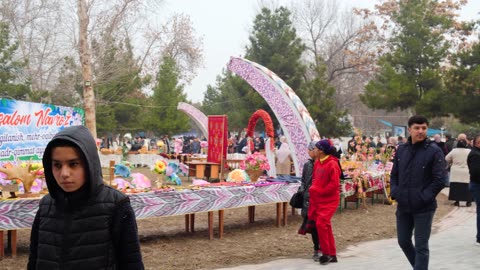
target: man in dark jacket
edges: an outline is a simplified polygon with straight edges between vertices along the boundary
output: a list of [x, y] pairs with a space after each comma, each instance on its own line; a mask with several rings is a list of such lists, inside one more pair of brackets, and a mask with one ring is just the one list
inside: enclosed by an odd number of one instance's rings
[[[429, 248], [428, 243], [431, 232], [432, 220], [437, 207], [436, 196], [444, 186], [444, 180], [446, 176], [446, 164], [443, 152], [438, 146], [427, 139], [428, 121], [425, 117], [417, 115], [411, 117], [408, 122], [408, 129], [410, 136], [407, 142], [399, 146], [393, 161], [394, 163], [391, 174], [391, 197], [398, 202], [396, 216], [398, 242], [410, 263], [415, 270], [424, 270], [428, 269], [429, 257]], [[412, 234], [415, 230], [415, 246], [412, 242]]]
[[128, 196], [108, 186], [104, 186], [100, 161], [95, 141], [87, 128], [83, 126], [68, 127], [56, 134], [46, 147], [43, 156], [43, 164], [46, 181], [49, 193], [42, 198], [32, 226], [31, 234], [30, 253], [27, 269], [68, 269], [72, 270], [97, 269], [144, 269], [141, 253], [135, 216]]

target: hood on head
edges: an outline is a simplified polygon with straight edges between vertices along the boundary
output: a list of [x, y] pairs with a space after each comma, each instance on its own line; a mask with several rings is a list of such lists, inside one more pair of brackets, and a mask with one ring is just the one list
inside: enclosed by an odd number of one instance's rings
[[46, 146], [42, 160], [46, 182], [51, 196], [56, 199], [63, 197], [64, 192], [60, 186], [57, 183], [53, 175], [51, 155], [53, 145], [56, 140], [65, 140], [71, 142], [77, 146], [84, 155], [86, 164], [86, 185], [88, 185], [87, 190], [88, 194], [94, 194], [103, 184], [103, 180], [100, 161], [95, 141], [89, 130], [84, 126], [72, 126], [64, 129], [56, 134]]

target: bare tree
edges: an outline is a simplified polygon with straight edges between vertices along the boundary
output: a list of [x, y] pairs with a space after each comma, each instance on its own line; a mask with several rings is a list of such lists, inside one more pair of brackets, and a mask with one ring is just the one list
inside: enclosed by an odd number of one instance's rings
[[[379, 117], [389, 118], [399, 114], [390, 114], [383, 111], [372, 112], [361, 103], [358, 95], [364, 92], [364, 87], [374, 74], [378, 57], [386, 48], [384, 38], [378, 34], [376, 23], [370, 18], [363, 16], [353, 10], [341, 6], [338, 0], [317, 1], [313, 0], [304, 0], [295, 3], [292, 7], [296, 28], [306, 45], [307, 51], [304, 57], [306, 62], [315, 65], [325, 65], [327, 69], [327, 81], [336, 88], [336, 94], [335, 99], [337, 107], [348, 110], [354, 118], [355, 126], [370, 132], [382, 127], [374, 121]], [[365, 117], [371, 114], [376, 116], [364, 121]]]
[[78, 3], [77, 9], [79, 21], [79, 39], [78, 50], [82, 69], [83, 85], [83, 92], [85, 116], [86, 127], [90, 130], [94, 138], [97, 138], [96, 129], [96, 122], [95, 99], [93, 88], [92, 76], [91, 57], [91, 51], [90, 51], [88, 35], [89, 19], [87, 5], [87, 0], [78, 0], [77, 5]]
[[[157, 72], [160, 60], [166, 54], [175, 59], [182, 72], [183, 80], [188, 83], [195, 76], [198, 69], [203, 63], [202, 39], [197, 38], [190, 18], [186, 15], [176, 14], [162, 26], [157, 26], [151, 19], [160, 16], [156, 14], [163, 1], [154, 0], [4, 0], [0, 4], [0, 19], [8, 21], [12, 26], [15, 39], [19, 41], [21, 54], [17, 57], [27, 60], [28, 65], [24, 73], [24, 80], [31, 80], [32, 90], [46, 90], [63, 92], [51, 100], [61, 101], [71, 93], [76, 96], [79, 77], [75, 74], [81, 66], [83, 94], [83, 104], [86, 114], [86, 124], [94, 136], [96, 135], [96, 99], [94, 89], [96, 84], [120, 79], [117, 75], [122, 73], [122, 68], [144, 69], [142, 75], [148, 76]], [[104, 57], [113, 48], [126, 45], [131, 46], [114, 57], [133, 60], [120, 66], [110, 62], [108, 57]], [[119, 89], [114, 89], [110, 96], [116, 96]], [[122, 54], [127, 52], [134, 54], [127, 57]]]
[[[163, 56], [168, 56], [174, 59], [181, 72], [181, 79], [186, 83], [190, 83], [195, 76], [197, 71], [203, 64], [203, 42], [201, 38], [197, 37], [191, 20], [189, 16], [184, 14], [174, 14], [168, 18], [167, 22], [160, 27], [160, 30], [151, 29], [145, 34], [146, 46], [143, 53], [144, 57], [141, 62], [140, 66], [153, 72], [157, 71]], [[151, 57], [156, 54], [158, 57]]]
[[19, 43], [19, 58], [26, 60], [27, 65], [23, 74], [24, 80], [30, 80], [32, 91], [46, 90], [52, 87], [55, 83], [58, 77], [58, 69], [64, 57], [72, 53], [71, 47], [65, 46], [67, 41], [62, 35], [61, 31], [62, 11], [62, 0], [2, 0], [0, 6], [0, 17], [9, 22], [12, 34]]
[[[128, 36], [128, 29], [135, 24], [135, 20], [139, 18], [139, 12], [145, 1], [137, 0], [121, 0], [111, 1], [103, 0], [95, 1], [77, 0], [77, 13], [79, 22], [78, 50], [84, 83], [83, 84], [83, 93], [86, 125], [96, 138], [96, 118], [94, 84], [97, 79], [102, 79], [103, 74], [96, 74], [94, 79], [91, 67], [98, 63], [93, 63], [92, 55], [90, 45], [93, 40], [101, 40], [103, 43], [98, 43], [96, 49], [100, 50], [107, 50], [111, 47], [115, 39], [117, 39], [123, 34]], [[112, 70], [105, 68], [110, 73], [110, 75]]]

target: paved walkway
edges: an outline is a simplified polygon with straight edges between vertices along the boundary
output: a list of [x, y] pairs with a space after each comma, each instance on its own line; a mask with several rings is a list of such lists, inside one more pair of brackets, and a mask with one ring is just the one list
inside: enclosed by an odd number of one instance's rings
[[[436, 232], [430, 237], [430, 269], [441, 270], [467, 270], [480, 269], [480, 246], [475, 245], [476, 224], [475, 203], [470, 207], [460, 207], [455, 209], [439, 222], [433, 225]], [[324, 267], [333, 270], [337, 269], [348, 270], [399, 270], [412, 269], [403, 253], [399, 247], [396, 238], [383, 240], [367, 242], [352, 246], [338, 254], [339, 263], [335, 263], [324, 266], [310, 259], [281, 259], [262, 264], [254, 265], [245, 265], [236, 267], [217, 269], [220, 270], [262, 270], [273, 269], [277, 270], [312, 269], [318, 269]]]

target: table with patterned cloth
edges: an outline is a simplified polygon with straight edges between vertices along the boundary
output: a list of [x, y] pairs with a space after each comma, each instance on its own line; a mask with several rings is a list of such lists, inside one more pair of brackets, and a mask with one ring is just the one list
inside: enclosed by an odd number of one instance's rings
[[[128, 154], [126, 161], [133, 165], [138, 166], [146, 166], [150, 168], [153, 168], [157, 160], [164, 160], [168, 162], [174, 162], [178, 163], [178, 160], [174, 159], [167, 159], [157, 154]], [[107, 168], [109, 165], [110, 160], [114, 160], [116, 165], [122, 163], [122, 155], [116, 154], [105, 154], [99, 153], [100, 161], [102, 167]]]
[[[359, 189], [359, 182], [351, 178], [341, 180], [341, 198], [340, 209], [341, 211], [345, 205], [346, 208], [347, 198], [352, 198], [347, 201], [353, 201], [357, 202], [357, 209], [359, 204], [359, 199], [364, 198], [369, 194], [373, 194], [373, 192], [380, 191], [386, 196], [388, 195], [386, 190], [385, 175], [383, 174], [378, 174], [374, 175], [370, 174], [363, 175], [367, 180], [367, 184], [366, 188]], [[372, 197], [372, 205], [373, 203], [373, 195]], [[361, 192], [358, 191], [361, 190]]]
[[122, 155], [116, 154], [105, 154], [99, 153], [100, 163], [101, 163], [101, 167], [106, 168], [108, 168], [110, 163], [110, 160], [112, 160], [116, 163], [114, 164], [120, 164], [122, 161]]
[[[194, 214], [199, 213], [209, 213], [209, 228], [210, 238], [213, 239], [213, 211], [219, 211], [219, 236], [221, 239], [223, 232], [223, 213], [224, 209], [244, 207], [252, 207], [265, 204], [277, 203], [277, 225], [282, 217], [281, 210], [283, 206], [283, 218], [284, 226], [286, 223], [286, 213], [287, 203], [293, 194], [297, 191], [299, 184], [272, 183], [259, 183], [254, 185], [240, 186], [217, 186], [194, 190], [172, 191], [160, 191], [130, 194], [128, 194], [137, 219], [166, 216], [185, 215], [186, 229], [193, 231], [193, 222]], [[12, 199], [0, 200], [0, 230], [2, 238], [3, 236], [3, 231], [15, 231], [18, 229], [30, 229], [37, 211], [40, 198], [23, 198], [21, 199]], [[0, 244], [3, 252], [3, 240]], [[251, 214], [251, 208], [249, 208], [249, 214]]]

